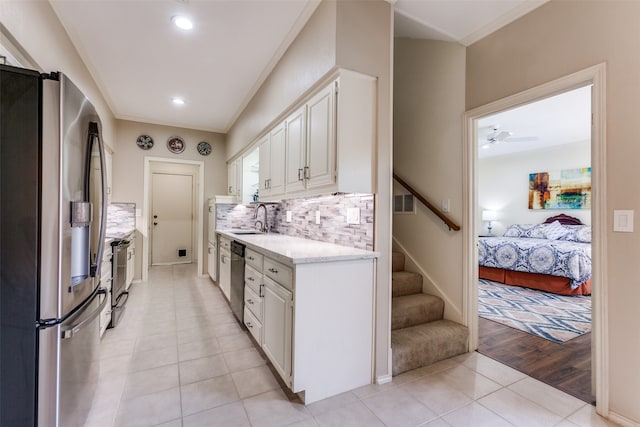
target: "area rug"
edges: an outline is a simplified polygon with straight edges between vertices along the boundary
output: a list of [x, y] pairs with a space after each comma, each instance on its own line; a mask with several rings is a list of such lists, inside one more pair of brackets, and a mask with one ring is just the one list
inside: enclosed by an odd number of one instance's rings
[[562, 343], [591, 331], [591, 298], [587, 296], [564, 296], [515, 286], [505, 285], [480, 278], [478, 293], [479, 299], [478, 312], [479, 316], [557, 343]]

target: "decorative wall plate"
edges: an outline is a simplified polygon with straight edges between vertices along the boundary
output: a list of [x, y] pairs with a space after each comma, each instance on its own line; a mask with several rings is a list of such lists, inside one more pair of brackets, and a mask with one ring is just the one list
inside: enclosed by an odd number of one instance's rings
[[171, 136], [167, 141], [167, 147], [169, 151], [175, 154], [178, 154], [183, 152], [185, 148], [185, 143], [183, 139], [181, 137], [177, 136]]
[[208, 142], [202, 141], [197, 144], [197, 149], [198, 153], [204, 156], [208, 155], [212, 152], [212, 148], [210, 144]]
[[136, 143], [138, 147], [144, 150], [148, 150], [152, 148], [154, 144], [154, 142], [152, 138], [148, 135], [141, 135], [137, 138]]

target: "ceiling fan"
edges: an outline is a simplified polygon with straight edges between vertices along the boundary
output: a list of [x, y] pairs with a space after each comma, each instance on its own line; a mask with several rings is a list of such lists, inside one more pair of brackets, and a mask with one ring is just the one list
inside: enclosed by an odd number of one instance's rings
[[479, 146], [482, 148], [488, 148], [494, 145], [499, 144], [503, 142], [526, 142], [539, 140], [537, 136], [515, 137], [513, 132], [504, 130], [500, 130], [500, 125], [496, 124], [488, 127], [489, 132], [486, 136], [484, 142]]

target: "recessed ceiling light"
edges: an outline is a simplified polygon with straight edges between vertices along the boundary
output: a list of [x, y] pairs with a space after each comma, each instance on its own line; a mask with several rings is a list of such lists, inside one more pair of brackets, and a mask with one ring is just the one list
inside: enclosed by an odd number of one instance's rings
[[185, 104], [185, 100], [183, 98], [179, 97], [173, 97], [172, 100], [173, 104], [177, 105], [181, 105], [180, 106]]
[[190, 30], [193, 28], [193, 24], [191, 20], [188, 18], [184, 16], [178, 15], [171, 17], [171, 20], [178, 28], [186, 30]]

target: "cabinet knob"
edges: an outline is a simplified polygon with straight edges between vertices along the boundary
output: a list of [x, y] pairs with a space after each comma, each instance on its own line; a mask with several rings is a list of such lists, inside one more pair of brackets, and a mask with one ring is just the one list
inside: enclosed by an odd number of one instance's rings
[[253, 324], [252, 326], [251, 322], [247, 321], [249, 322], [246, 322], [246, 326], [249, 328], [253, 328]]
[[252, 305], [255, 303], [251, 300], [253, 299], [247, 299], [247, 303]]
[[277, 274], [278, 272], [279, 271], [273, 268], [269, 268], [268, 271], [273, 272], [271, 273]]
[[248, 259], [253, 261], [254, 259], [254, 257], [250, 256], [247, 257]]
[[252, 282], [256, 280], [252, 277], [248, 277], [247, 279]]

